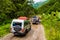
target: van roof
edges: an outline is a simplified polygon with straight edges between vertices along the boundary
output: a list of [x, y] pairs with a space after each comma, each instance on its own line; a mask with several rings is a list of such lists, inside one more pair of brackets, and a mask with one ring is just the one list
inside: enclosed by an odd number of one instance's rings
[[29, 18], [25, 17], [20, 17], [17, 19], [26, 20]]
[[14, 19], [13, 18], [13, 22], [23, 22], [25, 20]]

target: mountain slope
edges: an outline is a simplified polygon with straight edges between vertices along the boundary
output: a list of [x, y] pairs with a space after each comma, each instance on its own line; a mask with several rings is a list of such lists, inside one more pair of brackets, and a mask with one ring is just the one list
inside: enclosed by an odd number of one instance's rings
[[43, 2], [38, 2], [33, 4], [33, 7], [36, 9], [42, 6], [48, 2], [49, 0], [47, 2], [47, 0]]
[[60, 11], [60, 5], [59, 1], [51, 1], [53, 0], [50, 1], [41, 7], [38, 8], [38, 12], [41, 13], [50, 13], [52, 11]]

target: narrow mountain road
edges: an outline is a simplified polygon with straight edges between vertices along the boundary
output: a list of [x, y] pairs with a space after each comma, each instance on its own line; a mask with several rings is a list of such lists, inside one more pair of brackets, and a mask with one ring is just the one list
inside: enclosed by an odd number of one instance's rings
[[17, 37], [15, 36], [11, 33], [0, 39], [1, 40], [46, 40], [44, 32], [44, 28], [41, 24], [39, 25], [32, 25], [32, 28], [30, 32], [28, 32], [28, 34], [26, 36], [22, 37]]

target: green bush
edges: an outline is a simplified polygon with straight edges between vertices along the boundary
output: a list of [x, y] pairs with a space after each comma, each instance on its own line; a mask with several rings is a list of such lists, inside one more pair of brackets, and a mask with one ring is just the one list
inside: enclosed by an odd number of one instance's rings
[[0, 27], [0, 37], [1, 37], [9, 33], [10, 31], [10, 24], [6, 24], [1, 26]]
[[[42, 15], [42, 24], [44, 25], [46, 36], [47, 40], [60, 40], [60, 21], [58, 21], [59, 17], [56, 15], [60, 13], [58, 12], [51, 12], [51, 14], [46, 14], [48, 15], [44, 14], [46, 15]], [[56, 14], [55, 16], [53, 15]]]

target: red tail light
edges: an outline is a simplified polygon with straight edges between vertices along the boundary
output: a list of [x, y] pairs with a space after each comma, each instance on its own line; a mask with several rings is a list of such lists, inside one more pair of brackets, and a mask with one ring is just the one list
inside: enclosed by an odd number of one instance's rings
[[24, 28], [20, 31], [24, 32]]

